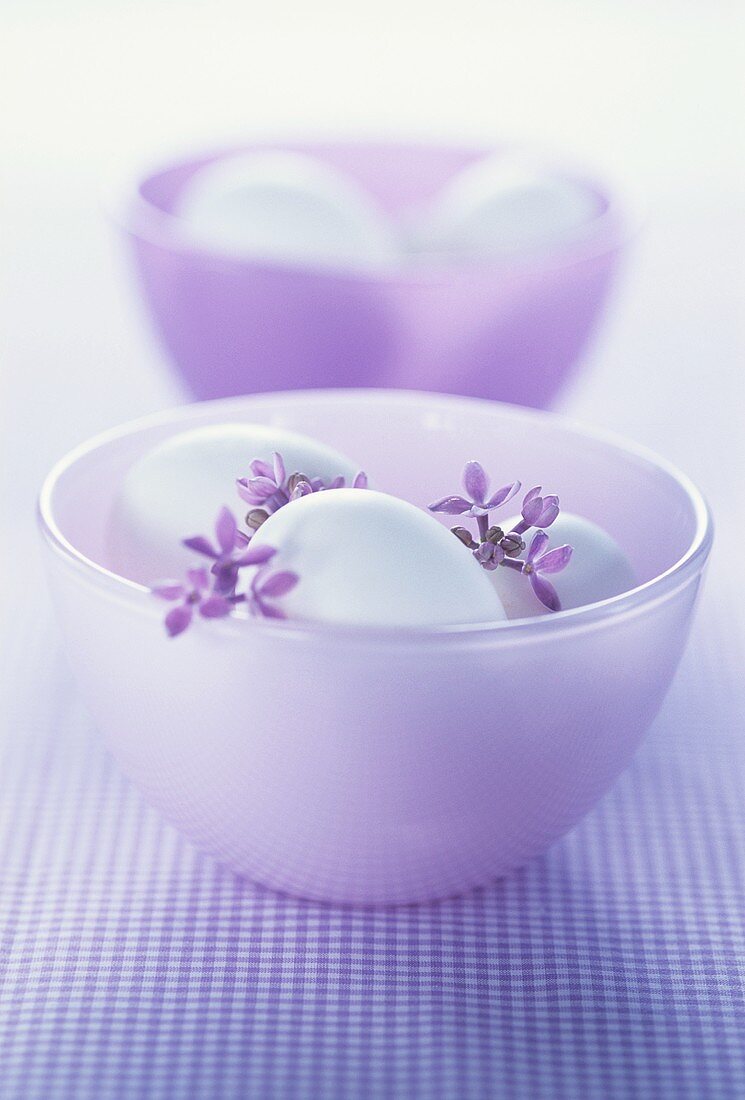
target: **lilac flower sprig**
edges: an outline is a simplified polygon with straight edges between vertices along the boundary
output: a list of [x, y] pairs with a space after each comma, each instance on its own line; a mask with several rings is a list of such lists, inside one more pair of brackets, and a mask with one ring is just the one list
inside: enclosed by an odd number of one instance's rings
[[290, 496], [286, 486], [286, 469], [281, 454], [274, 452], [272, 466], [260, 459], [254, 459], [249, 465], [252, 476], [237, 479], [236, 485], [239, 495], [245, 502], [257, 507], [264, 507], [268, 514], [289, 502]]
[[[285, 617], [283, 610], [273, 602], [292, 590], [299, 581], [298, 574], [287, 570], [272, 572], [269, 564], [277, 551], [271, 546], [251, 547], [239, 530], [235, 518], [227, 508], [221, 508], [215, 523], [215, 545], [206, 536], [193, 536], [182, 541], [183, 545], [210, 559], [213, 563], [210, 570], [204, 567], [188, 569], [183, 582], [165, 581], [152, 587], [150, 592], [157, 597], [178, 604], [165, 615], [164, 625], [169, 636], [175, 637], [184, 632], [192, 623], [195, 611], [205, 619], [226, 617], [240, 604], [245, 604], [251, 614], [268, 618], [280, 619]], [[254, 572], [246, 591], [238, 591], [240, 570], [253, 566]]]
[[560, 599], [553, 585], [545, 579], [545, 574], [555, 574], [564, 569], [570, 561], [573, 551], [571, 546], [565, 545], [546, 551], [550, 538], [543, 530], [539, 530], [534, 536], [521, 572], [528, 577], [534, 592], [538, 599], [551, 611], [561, 611]]
[[[260, 459], [254, 459], [249, 465], [251, 476], [237, 478], [236, 485], [239, 497], [253, 507], [246, 517], [247, 526], [254, 532], [272, 514], [292, 500], [311, 493], [346, 487], [346, 478], [342, 475], [326, 481], [319, 477], [309, 477], [300, 471], [288, 475], [285, 462], [281, 454], [274, 452], [272, 465]], [[364, 471], [359, 471], [352, 481], [351, 488], [367, 488], [368, 480]]]
[[178, 601], [178, 605], [166, 614], [164, 621], [165, 628], [170, 637], [176, 637], [189, 627], [196, 609], [203, 618], [217, 618], [227, 616], [232, 609], [233, 603], [227, 598], [215, 593], [210, 583], [208, 570], [201, 568], [187, 570], [185, 582], [166, 582], [151, 588], [152, 595], [170, 602]]
[[[181, 633], [191, 624], [195, 610], [205, 618], [223, 617], [243, 603], [253, 615], [276, 619], [285, 618], [285, 613], [276, 601], [291, 591], [299, 581], [298, 574], [288, 570], [272, 572], [267, 567], [277, 550], [271, 546], [251, 547], [251, 541], [256, 531], [269, 516], [291, 501], [312, 493], [346, 487], [344, 475], [327, 480], [297, 472], [288, 476], [285, 462], [281, 454], [274, 452], [271, 464], [258, 458], [249, 462], [250, 476], [237, 479], [236, 485], [240, 497], [253, 507], [246, 517], [248, 532], [242, 532], [229, 508], [221, 508], [215, 523], [214, 542], [202, 534], [183, 539], [184, 546], [211, 560], [210, 572], [203, 568], [188, 570], [184, 582], [167, 581], [151, 588], [151, 592], [160, 598], [179, 604], [166, 615], [166, 630], [172, 638]], [[250, 567], [255, 570], [245, 591], [238, 591], [240, 571]], [[366, 474], [360, 470], [352, 480], [351, 488], [365, 489], [369, 483]]]
[[525, 495], [521, 512], [522, 519], [518, 523], [514, 529], [514, 533], [522, 534], [532, 527], [543, 529], [548, 528], [553, 523], [560, 513], [559, 500], [558, 496], [554, 495], [541, 496], [541, 486], [536, 486]]
[[483, 540], [488, 528], [488, 513], [508, 502], [520, 489], [520, 481], [503, 486], [494, 493], [487, 497], [489, 480], [481, 464], [475, 461], [469, 461], [464, 468], [463, 483], [468, 498], [458, 495], [444, 497], [429, 506], [431, 511], [454, 515], [466, 514], [477, 519], [480, 534]]
[[[478, 539], [464, 526], [453, 527], [452, 531], [472, 553], [481, 566], [489, 572], [501, 566], [508, 567], [526, 576], [537, 598], [551, 611], [561, 610], [560, 600], [554, 586], [545, 579], [545, 574], [556, 573], [564, 569], [571, 559], [572, 548], [567, 545], [546, 551], [550, 539], [544, 530], [552, 525], [560, 513], [559, 497], [555, 495], [542, 496], [542, 486], [535, 486], [523, 497], [520, 520], [507, 532], [490, 523], [490, 512], [510, 501], [520, 489], [520, 482], [512, 482], [488, 496], [489, 479], [482, 465], [475, 461], [469, 461], [464, 468], [463, 484], [468, 497], [457, 495], [442, 498], [429, 506], [431, 511], [453, 515], [465, 515], [477, 519]], [[522, 536], [532, 528], [537, 528], [526, 557], [521, 560], [520, 555], [527, 547]]]
[[242, 567], [265, 564], [277, 552], [274, 548], [267, 546], [246, 549], [247, 542], [239, 536], [238, 526], [234, 516], [227, 507], [223, 507], [218, 514], [215, 526], [215, 534], [217, 549], [205, 536], [194, 536], [183, 540], [181, 544], [214, 561], [211, 571], [214, 577], [213, 588], [216, 593], [230, 596], [234, 594], [239, 571]]

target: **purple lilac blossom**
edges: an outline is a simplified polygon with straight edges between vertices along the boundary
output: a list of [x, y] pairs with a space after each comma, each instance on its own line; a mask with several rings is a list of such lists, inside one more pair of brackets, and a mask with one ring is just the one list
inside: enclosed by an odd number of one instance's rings
[[212, 573], [215, 577], [214, 590], [217, 594], [231, 596], [234, 592], [239, 570], [245, 566], [265, 564], [276, 552], [273, 548], [267, 546], [254, 549], [246, 549], [249, 540], [241, 538], [235, 518], [228, 508], [223, 507], [218, 514], [215, 526], [216, 548], [205, 536], [194, 536], [183, 540], [183, 545], [213, 560]]
[[[183, 539], [184, 546], [210, 559], [212, 582], [205, 568], [188, 570], [186, 583], [165, 582], [152, 588], [151, 592], [162, 599], [181, 602], [166, 615], [165, 626], [171, 638], [181, 634], [191, 624], [195, 607], [204, 618], [224, 617], [239, 603], [245, 603], [253, 614], [276, 619], [285, 618], [284, 611], [273, 602], [294, 588], [300, 578], [292, 571], [267, 572], [266, 566], [277, 550], [268, 546], [251, 548], [252, 533], [240, 531], [235, 518], [228, 508], [222, 507], [215, 522], [215, 542], [200, 534]], [[320, 478], [309, 478], [299, 473], [288, 476], [283, 456], [275, 451], [271, 464], [256, 458], [249, 464], [251, 476], [237, 479], [237, 490], [242, 499], [259, 511], [259, 522], [292, 500], [311, 493], [344, 487], [347, 480], [341, 475], [327, 482]], [[236, 594], [240, 569], [252, 566], [258, 567], [246, 592]], [[352, 482], [352, 488], [367, 489], [368, 481], [365, 471], [358, 471]]]
[[476, 559], [486, 570], [491, 571], [495, 570], [504, 560], [506, 555], [504, 550], [500, 544], [485, 540], [473, 552]]
[[[555, 573], [564, 568], [570, 559], [573, 548], [565, 546], [544, 553], [549, 540], [544, 529], [552, 525], [559, 514], [559, 498], [555, 495], [542, 496], [541, 485], [530, 489], [523, 499], [521, 517], [507, 534], [500, 527], [489, 525], [489, 511], [507, 503], [519, 490], [521, 482], [514, 482], [489, 495], [489, 479], [482, 465], [475, 461], [469, 461], [464, 468], [463, 483], [467, 496], [453, 495], [442, 498], [429, 506], [431, 511], [454, 515], [469, 515], [477, 520], [478, 538], [474, 538], [466, 528], [457, 525], [451, 530], [472, 553], [484, 570], [492, 571], [501, 566], [512, 568], [528, 577], [538, 599], [553, 612], [561, 609], [557, 592], [543, 574]], [[526, 560], [518, 556], [526, 548], [522, 537], [531, 527], [539, 529], [532, 542]]]
[[545, 529], [551, 525], [559, 515], [559, 497], [554, 495], [541, 496], [541, 486], [536, 486], [528, 492], [524, 498], [521, 512], [522, 520], [515, 527], [516, 533], [522, 533], [530, 527]]
[[539, 530], [532, 539], [522, 571], [529, 579], [534, 592], [542, 604], [552, 611], [561, 611], [561, 605], [557, 592], [551, 583], [545, 579], [545, 574], [555, 574], [563, 570], [568, 564], [572, 555], [572, 546], [565, 545], [546, 551], [550, 538], [543, 530]]
[[[347, 482], [344, 476], [338, 476], [327, 482], [319, 477], [310, 478], [300, 473], [293, 474], [288, 477], [285, 463], [281, 454], [274, 452], [272, 465], [256, 458], [249, 464], [252, 476], [237, 479], [236, 485], [239, 496], [254, 508], [260, 507], [270, 514], [282, 507], [290, 501], [311, 493], [345, 487]], [[368, 480], [364, 471], [359, 471], [353, 480], [351, 488], [367, 488]]]
[[188, 569], [184, 583], [174, 582], [164, 582], [153, 587], [151, 591], [155, 596], [171, 602], [179, 601], [178, 605], [166, 614], [164, 622], [169, 637], [175, 637], [182, 633], [192, 622], [194, 610], [197, 609], [201, 616], [207, 618], [225, 617], [232, 609], [232, 604], [229, 599], [211, 590], [209, 577], [206, 568]]
[[249, 589], [245, 595], [245, 601], [251, 612], [256, 615], [276, 619], [286, 619], [285, 612], [270, 601], [285, 595], [295, 587], [299, 579], [298, 575], [291, 571], [268, 572], [265, 567], [257, 571], [250, 583]]
[[[187, 570], [185, 582], [167, 581], [150, 588], [154, 596], [179, 605], [170, 610], [165, 618], [165, 627], [170, 637], [175, 637], [184, 632], [192, 622], [195, 609], [203, 618], [217, 618], [227, 616], [237, 604], [245, 603], [252, 614], [273, 618], [285, 618], [283, 611], [272, 602], [291, 590], [299, 580], [297, 574], [288, 571], [268, 572], [268, 564], [277, 551], [272, 546], [250, 547], [248, 538], [239, 531], [234, 517], [228, 508], [221, 508], [215, 524], [216, 545], [204, 536], [194, 536], [182, 541], [185, 546], [209, 558], [213, 563], [210, 572], [204, 567]], [[247, 591], [236, 593], [240, 569], [252, 566], [256, 568]]]
[[489, 480], [481, 464], [475, 461], [469, 461], [464, 468], [463, 484], [468, 497], [453, 495], [444, 497], [429, 506], [431, 511], [454, 515], [467, 514], [476, 518], [486, 516], [488, 512], [508, 502], [520, 489], [520, 481], [503, 486], [487, 498]]
[[249, 464], [252, 476], [238, 479], [236, 483], [238, 492], [243, 500], [254, 507], [262, 507], [272, 512], [290, 500], [285, 488], [286, 470], [281, 454], [274, 452], [272, 466], [260, 459], [255, 459]]

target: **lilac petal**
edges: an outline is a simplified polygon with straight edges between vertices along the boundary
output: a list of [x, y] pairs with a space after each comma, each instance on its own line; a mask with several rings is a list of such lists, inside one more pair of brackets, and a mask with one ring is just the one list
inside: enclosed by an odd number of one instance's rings
[[277, 487], [272, 478], [260, 476], [254, 478], [237, 480], [236, 485], [239, 496], [245, 501], [253, 506], [264, 505], [268, 498], [277, 492]]
[[543, 510], [543, 498], [539, 497], [534, 497], [528, 503], [524, 503], [522, 509], [522, 514], [524, 522], [530, 526], [535, 526], [537, 522], [540, 518]]
[[430, 505], [428, 510], [453, 515], [462, 514], [471, 508], [471, 502], [459, 496], [448, 496]]
[[264, 493], [257, 493], [249, 489], [241, 491], [239, 488], [239, 494], [242, 498], [242, 499], [253, 507], [264, 507], [266, 504], [269, 497]]
[[534, 562], [536, 558], [542, 554], [549, 541], [549, 536], [542, 531], [538, 531], [532, 540], [527, 554], [526, 561], [530, 563]]
[[239, 530], [236, 534], [236, 547], [245, 547], [249, 545], [251, 538], [251, 536]]
[[505, 556], [504, 550], [497, 544], [486, 541], [481, 544], [474, 552], [474, 556], [484, 566], [490, 568], [496, 568], [501, 562]]
[[488, 485], [488, 481], [487, 476], [481, 464], [476, 461], [468, 461], [464, 469], [463, 482], [464, 486], [472, 501], [483, 504]]
[[150, 588], [151, 593], [159, 598], [170, 601], [181, 598], [186, 594], [186, 590], [182, 584], [175, 582], [163, 582]]
[[277, 487], [281, 486], [284, 482], [286, 477], [286, 471], [284, 462], [281, 455], [277, 452], [273, 452], [273, 475], [275, 483]]
[[261, 476], [269, 478], [274, 478], [274, 467], [260, 459], [254, 459], [250, 464], [251, 473], [255, 476]]
[[354, 478], [352, 485], [353, 488], [364, 489], [368, 488], [368, 477], [364, 471], [359, 471]]
[[537, 486], [528, 491], [524, 498], [523, 503], [525, 505], [540, 495], [541, 491], [541, 486]]
[[190, 625], [192, 618], [192, 606], [182, 604], [170, 611], [166, 616], [164, 621], [167, 632], [170, 637], [175, 637], [183, 632]]
[[525, 520], [529, 516], [530, 525], [534, 527], [550, 527], [559, 514], [559, 496], [537, 496], [528, 506], [523, 508], [523, 516]]
[[564, 545], [550, 550], [535, 562], [535, 570], [543, 574], [551, 574], [560, 572], [568, 565], [572, 556], [573, 548], [568, 545]]
[[549, 502], [549, 498], [543, 498], [543, 508], [539, 515], [532, 521], [532, 525], [544, 529], [552, 525], [558, 516], [560, 512], [557, 498], [553, 498], [556, 502]]
[[218, 514], [215, 527], [216, 538], [221, 549], [224, 554], [230, 553], [234, 548], [236, 544], [237, 524], [235, 518], [232, 513], [227, 507], [223, 507]]
[[290, 494], [290, 499], [293, 500], [298, 499], [307, 495], [311, 495], [313, 492], [313, 486], [307, 481], [299, 481]]
[[329, 481], [327, 488], [330, 489], [337, 489], [345, 487], [345, 476], [339, 475]]
[[217, 618], [226, 616], [232, 609], [232, 603], [221, 595], [212, 595], [201, 603], [199, 609], [200, 615], [206, 618]]
[[186, 575], [193, 588], [198, 591], [203, 591], [209, 587], [209, 577], [206, 569], [202, 568], [188, 570]]
[[262, 599], [265, 597], [278, 597], [283, 595], [292, 590], [298, 582], [299, 577], [296, 573], [289, 571], [282, 571], [273, 574], [258, 585], [258, 590]]
[[552, 584], [535, 572], [534, 572], [530, 574], [530, 581], [535, 594], [542, 604], [550, 610], [555, 612], [561, 610], [561, 604], [557, 593]]
[[212, 592], [222, 595], [232, 595], [235, 589], [238, 576], [239, 566], [234, 560], [228, 559], [222, 559], [215, 563], [211, 571], [212, 574], [215, 578], [212, 585]]
[[269, 561], [277, 552], [275, 548], [269, 546], [251, 547], [249, 545], [249, 549], [243, 554], [235, 558], [234, 564], [238, 566], [258, 565]]
[[194, 536], [182, 540], [182, 545], [212, 559], [218, 558], [218, 554], [208, 539], [203, 536]]
[[255, 604], [255, 610], [261, 615], [266, 618], [283, 620], [287, 617], [281, 608], [266, 604], [259, 600], [257, 600]]
[[277, 486], [271, 477], [258, 476], [248, 480], [247, 486], [249, 491], [255, 495], [265, 499], [273, 494], [277, 490]]
[[485, 503], [486, 509], [493, 509], [499, 507], [513, 498], [519, 491], [522, 484], [518, 481], [497, 490]]
[[313, 491], [315, 492], [323, 490], [325, 487], [323, 479], [319, 477], [314, 477], [310, 479], [310, 483]]
[[248, 479], [244, 478], [236, 479], [236, 487], [238, 494], [245, 502], [255, 506], [264, 503], [265, 496], [258, 497], [250, 488]]

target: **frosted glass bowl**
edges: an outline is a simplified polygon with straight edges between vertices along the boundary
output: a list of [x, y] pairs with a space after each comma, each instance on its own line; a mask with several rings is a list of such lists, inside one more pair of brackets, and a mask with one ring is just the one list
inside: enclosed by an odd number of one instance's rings
[[[198, 400], [271, 390], [346, 386], [379, 386], [433, 390], [502, 400], [538, 407], [549, 405], [576, 367], [599, 318], [613, 281], [628, 228], [614, 192], [601, 183], [566, 169], [597, 195], [602, 209], [577, 239], [551, 251], [454, 267], [433, 256], [401, 268], [368, 275], [301, 268], [222, 255], [188, 242], [174, 213], [181, 190], [199, 167], [237, 149], [174, 163], [141, 179], [127, 205], [124, 230], [131, 244], [141, 287], [156, 329], [181, 380]], [[312, 154], [357, 180], [395, 221], [414, 203], [427, 201], [462, 168], [493, 150], [489, 149], [383, 143], [282, 144], [282, 148]]]
[[[40, 517], [54, 597], [81, 691], [120, 765], [153, 804], [199, 846], [250, 879], [305, 897], [352, 903], [414, 902], [457, 893], [504, 874], [543, 850], [580, 820], [625, 767], [660, 706], [684, 647], [713, 532], [707, 509], [696, 488], [670, 465], [635, 445], [588, 430], [553, 415], [476, 400], [415, 393], [358, 390], [264, 395], [176, 409], [101, 435], [68, 455], [49, 474], [40, 497]], [[563, 505], [603, 524], [630, 554], [640, 583], [636, 589], [607, 601], [535, 620], [423, 630], [389, 630], [253, 620], [201, 621], [176, 641], [167, 639], [162, 628], [163, 605], [138, 584], [106, 570], [105, 534], [113, 487], [143, 451], [178, 430], [228, 419], [276, 424], [316, 437], [357, 459], [381, 487], [421, 506], [456, 487], [465, 461], [477, 456], [500, 482], [517, 476], [560, 492]]]

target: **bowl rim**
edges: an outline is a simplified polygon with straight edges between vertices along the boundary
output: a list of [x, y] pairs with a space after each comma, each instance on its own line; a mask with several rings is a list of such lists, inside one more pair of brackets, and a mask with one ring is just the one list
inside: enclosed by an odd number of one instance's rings
[[[112, 218], [121, 230], [135, 238], [183, 255], [191, 255], [219, 267], [248, 271], [285, 272], [293, 275], [370, 284], [416, 283], [508, 273], [559, 270], [608, 254], [635, 235], [644, 214], [640, 198], [619, 181], [607, 182], [600, 170], [567, 153], [536, 142], [508, 140], [494, 143], [437, 142], [424, 140], [312, 139], [287, 135], [284, 140], [271, 139], [265, 135], [252, 140], [230, 142], [198, 152], [184, 152], [141, 168], [109, 203]], [[483, 158], [500, 151], [533, 154], [538, 162], [563, 172], [591, 188], [605, 202], [605, 209], [588, 223], [585, 232], [546, 251], [536, 250], [520, 255], [476, 257], [467, 264], [450, 262], [438, 253], [425, 253], [409, 264], [365, 270], [333, 266], [297, 265], [214, 250], [180, 231], [180, 218], [154, 204], [142, 192], [147, 183], [166, 172], [242, 153], [283, 149], [301, 152], [311, 156], [337, 149], [412, 151], [431, 152], [442, 150]]]
[[696, 523], [694, 534], [684, 554], [662, 573], [628, 591], [601, 601], [547, 615], [512, 620], [419, 627], [388, 627], [289, 620], [269, 620], [244, 613], [209, 622], [210, 631], [243, 632], [248, 621], [252, 630], [270, 630], [275, 634], [316, 639], [342, 638], [346, 641], [388, 642], [419, 645], [466, 638], [481, 641], [505, 637], [520, 641], [543, 634], [578, 630], [648, 608], [687, 583], [692, 574], [702, 571], [713, 542], [713, 518], [707, 502], [692, 480], [674, 465], [646, 447], [613, 432], [595, 428], [562, 414], [478, 398], [410, 390], [362, 388], [282, 391], [227, 398], [172, 407], [124, 423], [94, 435], [62, 456], [50, 469], [42, 484], [37, 501], [37, 517], [43, 537], [53, 550], [84, 575], [120, 597], [128, 597], [144, 609], [158, 607], [148, 587], [117, 574], [84, 555], [61, 532], [54, 515], [54, 491], [61, 477], [81, 460], [100, 447], [151, 428], [175, 424], [187, 413], [203, 413], [208, 420], [211, 414], [239, 410], [249, 401], [252, 406], [273, 405], [279, 400], [292, 404], [327, 403], [330, 399], [342, 404], [369, 402], [464, 408], [497, 408], [506, 416], [531, 422], [550, 421], [566, 431], [623, 452], [628, 460], [663, 471], [676, 482], [688, 499]]

